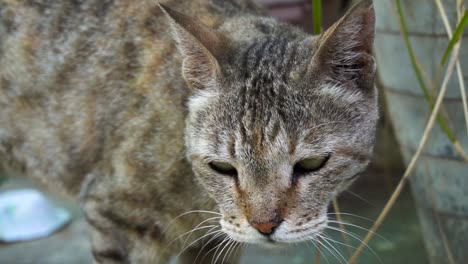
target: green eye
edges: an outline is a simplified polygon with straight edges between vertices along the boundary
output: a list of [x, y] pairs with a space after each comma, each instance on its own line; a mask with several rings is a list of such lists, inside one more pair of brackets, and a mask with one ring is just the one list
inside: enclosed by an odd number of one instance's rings
[[301, 161], [295, 164], [294, 169], [294, 174], [298, 175], [303, 174], [305, 174], [316, 171], [322, 168], [325, 164], [329, 158], [329, 156], [325, 156], [327, 157], [318, 157], [308, 158]]
[[230, 164], [225, 162], [213, 161], [209, 163], [209, 166], [215, 171], [221, 174], [232, 176], [236, 176], [237, 175], [237, 171], [235, 168], [235, 167]]

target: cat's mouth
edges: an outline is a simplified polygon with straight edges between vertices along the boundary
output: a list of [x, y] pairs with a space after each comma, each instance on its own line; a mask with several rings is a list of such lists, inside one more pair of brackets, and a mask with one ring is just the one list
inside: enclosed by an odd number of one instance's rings
[[290, 246], [290, 243], [285, 243], [276, 241], [272, 239], [268, 239], [267, 241], [262, 243], [259, 243], [257, 244], [265, 248], [269, 249], [273, 249], [284, 248]]
[[293, 243], [297, 243], [316, 239], [326, 228], [328, 223], [326, 219], [315, 219], [317, 220], [298, 226], [296, 224], [286, 221], [279, 226], [272, 234], [266, 235], [261, 233], [246, 222], [240, 223], [234, 223], [222, 220], [220, 222], [223, 231], [232, 239], [238, 242], [245, 243], [256, 244], [268, 248], [276, 248], [285, 247]]

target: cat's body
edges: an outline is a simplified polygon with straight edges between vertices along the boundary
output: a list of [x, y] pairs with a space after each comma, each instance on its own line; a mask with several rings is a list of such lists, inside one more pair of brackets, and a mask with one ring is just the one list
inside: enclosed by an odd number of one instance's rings
[[[198, 209], [213, 210], [214, 204], [194, 182], [189, 164], [185, 161], [184, 128], [186, 112], [186, 101], [189, 91], [180, 73], [180, 57], [171, 38], [168, 23], [156, 1], [45, 1], [2, 1], [0, 5], [2, 23], [0, 27], [1, 72], [0, 97], [0, 160], [2, 164], [62, 192], [79, 197], [92, 208], [87, 214], [87, 218], [95, 218], [95, 226], [118, 225], [113, 229], [121, 229], [123, 238], [142, 237], [148, 248], [159, 247], [159, 237], [171, 220], [184, 212]], [[209, 1], [172, 1], [171, 5], [198, 14], [205, 14], [206, 22], [217, 25], [224, 14], [208, 14]], [[200, 223], [207, 216], [194, 213], [172, 224], [166, 243]], [[106, 223], [99, 214], [113, 214], [116, 223]], [[96, 249], [95, 254], [100, 254], [112, 247]], [[186, 239], [180, 239], [170, 246], [176, 246]]]
[[[104, 263], [165, 263], [170, 254], [177, 253], [185, 241], [188, 245], [196, 236], [186, 241], [184, 237], [169, 245], [175, 238], [208, 218], [210, 214], [194, 213], [172, 220], [183, 213], [194, 210], [221, 211], [225, 217], [242, 218], [225, 212], [233, 199], [222, 183], [194, 177], [192, 166], [196, 174], [204, 174], [199, 164], [209, 147], [219, 148], [229, 140], [229, 154], [240, 155], [242, 149], [226, 128], [232, 129], [250, 149], [242, 160], [270, 172], [278, 170], [256, 157], [270, 158], [269, 142], [288, 134], [292, 137], [281, 141], [290, 149], [285, 153], [294, 154], [298, 134], [293, 136], [294, 122], [302, 127], [304, 109], [319, 116], [329, 102], [318, 98], [314, 107], [307, 106], [286, 88], [268, 81], [256, 86], [240, 85], [242, 78], [252, 79], [256, 73], [270, 80], [280, 76], [283, 82], [295, 82], [311, 69], [302, 66], [319, 48], [318, 41], [295, 28], [258, 15], [262, 12], [247, 0], [231, 0], [163, 1], [165, 5], [200, 19], [203, 23], [223, 33], [222, 39], [185, 22], [178, 13], [168, 14], [153, 0], [101, 0], [65, 1], [42, 0], [34, 1], [0, 0], [0, 163], [3, 168], [19, 172], [79, 199], [91, 228], [95, 260]], [[373, 130], [376, 118], [375, 92], [371, 86], [359, 100], [354, 92], [320, 120], [303, 125], [318, 127], [324, 122], [344, 122], [336, 119], [340, 116], [357, 124], [367, 124], [368, 134], [360, 138], [351, 125], [342, 129], [349, 130], [349, 142], [362, 142], [359, 170], [366, 164], [371, 151]], [[236, 184], [239, 189], [236, 202], [249, 218], [254, 198], [261, 205], [278, 203], [279, 208], [265, 210], [247, 221], [235, 223], [238, 227], [248, 222], [254, 225], [273, 209], [276, 220], [298, 201], [316, 208], [289, 187], [262, 186], [261, 190], [280, 192], [280, 196], [268, 197], [253, 193], [242, 186], [253, 186], [239, 178]], [[211, 102], [213, 95], [208, 91], [221, 83], [242, 89], [234, 93], [225, 92], [230, 104], [218, 109]], [[208, 61], [218, 59], [213, 68], [217, 77], [212, 79], [208, 76], [198, 79], [190, 74], [205, 74], [203, 56], [209, 53]], [[184, 79], [180, 69], [184, 58], [191, 58], [193, 50], [201, 52], [194, 57], [200, 68], [185, 68]], [[291, 115], [300, 119], [282, 127], [269, 119], [290, 119]], [[318, 195], [322, 207], [340, 189]], [[244, 126], [240, 131], [228, 121], [230, 115], [237, 116]], [[325, 148], [348, 156], [353, 154], [348, 147], [339, 149]], [[346, 108], [362, 113], [369, 112], [368, 121], [352, 114]], [[349, 105], [359, 101], [369, 101], [367, 109]], [[206, 120], [226, 124], [220, 128], [215, 125], [203, 125]], [[169, 27], [173, 30], [182, 52], [178, 52]], [[236, 56], [219, 55], [228, 50], [237, 50]], [[219, 64], [225, 78], [222, 83], [217, 71]], [[201, 90], [199, 96], [190, 97], [194, 90]], [[321, 141], [319, 137], [308, 135], [313, 142]], [[310, 39], [310, 48], [301, 44]], [[212, 187], [223, 194], [213, 195]], [[210, 82], [209, 89], [199, 87]], [[198, 253], [198, 243], [194, 245], [194, 252]], [[277, 112], [270, 109], [280, 104]], [[207, 127], [214, 129], [206, 134]]]

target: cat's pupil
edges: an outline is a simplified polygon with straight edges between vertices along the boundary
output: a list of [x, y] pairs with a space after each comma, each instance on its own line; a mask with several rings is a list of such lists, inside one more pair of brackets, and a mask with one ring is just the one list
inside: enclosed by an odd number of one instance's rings
[[221, 174], [232, 176], [236, 176], [237, 175], [237, 171], [235, 168], [235, 167], [228, 163], [224, 162], [213, 161], [209, 163], [209, 166], [215, 171]]
[[314, 157], [305, 159], [298, 162], [294, 165], [293, 171], [294, 175], [300, 176], [298, 175], [300, 175], [309, 173], [320, 170], [325, 164], [329, 158], [329, 156], [324, 156], [322, 157]]

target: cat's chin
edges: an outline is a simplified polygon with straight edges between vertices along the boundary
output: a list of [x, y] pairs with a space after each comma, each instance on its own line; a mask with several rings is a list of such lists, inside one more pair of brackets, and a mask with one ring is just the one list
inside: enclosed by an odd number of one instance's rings
[[242, 243], [246, 243], [259, 246], [264, 248], [271, 249], [286, 248], [289, 244], [290, 243], [286, 243], [274, 240], [274, 239], [260, 235], [248, 236], [240, 236], [240, 235], [229, 230], [225, 230], [225, 233], [232, 239], [238, 242]]
[[297, 239], [289, 241], [279, 241], [274, 239], [270, 237], [265, 237], [263, 236], [255, 239], [243, 237], [239, 237], [236, 235], [230, 235], [228, 234], [229, 237], [234, 240], [238, 242], [250, 244], [258, 246], [267, 249], [283, 249], [288, 247], [296, 243], [298, 243], [306, 241], [307, 240], [301, 239]]
[[322, 233], [326, 226], [327, 221], [322, 219], [317, 219], [317, 221], [308, 223], [308, 228], [301, 227], [301, 230], [294, 226], [288, 226], [286, 222], [282, 225], [270, 236], [265, 236], [261, 234], [251, 226], [246, 224], [243, 229], [222, 220], [220, 221], [223, 232], [235, 241], [242, 243], [254, 244], [263, 248], [272, 249], [286, 248], [292, 244], [303, 242], [316, 239], [319, 234]]
[[258, 243], [257, 245], [267, 249], [275, 249], [286, 248], [290, 246], [292, 244], [280, 242], [271, 240], [267, 240], [269, 241]]

